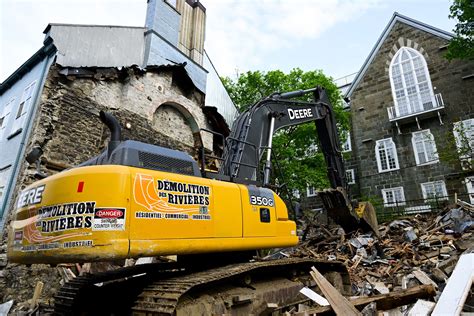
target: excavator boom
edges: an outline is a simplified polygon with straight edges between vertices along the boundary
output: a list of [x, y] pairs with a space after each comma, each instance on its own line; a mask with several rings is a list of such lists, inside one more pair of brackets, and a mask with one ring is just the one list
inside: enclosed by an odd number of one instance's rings
[[[229, 177], [235, 182], [261, 181], [264, 187], [269, 185], [271, 166], [272, 137], [275, 132], [282, 128], [311, 122], [315, 122], [321, 150], [325, 158], [328, 178], [331, 188], [318, 193], [329, 215], [348, 232], [360, 228], [366, 231], [373, 231], [376, 235], [378, 231], [378, 226], [374, 208], [367, 202], [360, 204], [354, 203], [350, 198], [344, 165], [333, 108], [325, 90], [319, 86], [312, 89], [281, 93], [275, 93], [256, 103], [240, 115], [234, 123], [230, 137], [228, 137], [223, 157], [223, 165], [219, 172]], [[265, 165], [263, 172], [263, 179], [258, 178], [260, 172], [258, 167], [265, 152], [267, 153]], [[311, 93], [314, 100], [307, 102], [293, 99]]]

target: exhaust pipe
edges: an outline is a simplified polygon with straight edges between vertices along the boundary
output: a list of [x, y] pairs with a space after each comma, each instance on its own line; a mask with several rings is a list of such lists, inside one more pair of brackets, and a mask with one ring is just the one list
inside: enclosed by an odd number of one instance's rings
[[108, 146], [107, 157], [110, 158], [111, 154], [118, 146], [121, 142], [121, 127], [118, 121], [112, 114], [104, 112], [105, 111], [100, 111], [99, 117], [102, 122], [103, 123], [108, 127], [111, 133], [111, 138], [108, 144]]

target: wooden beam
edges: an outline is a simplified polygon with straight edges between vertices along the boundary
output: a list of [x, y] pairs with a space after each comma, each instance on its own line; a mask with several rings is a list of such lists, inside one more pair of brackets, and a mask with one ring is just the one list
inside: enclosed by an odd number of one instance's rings
[[40, 281], [38, 281], [35, 288], [33, 296], [30, 303], [30, 309], [33, 310], [36, 306], [37, 304], [43, 289], [44, 283]]
[[464, 303], [474, 280], [474, 252], [462, 254], [440, 297], [433, 311], [432, 315], [436, 316], [445, 315], [459, 315], [463, 308]]
[[408, 313], [408, 316], [431, 315], [430, 314], [431, 312], [436, 304], [436, 303], [424, 300], [418, 300]]
[[[359, 309], [363, 309], [364, 307], [372, 302], [376, 302], [378, 310], [388, 310], [397, 307], [414, 303], [419, 299], [425, 299], [432, 298], [436, 293], [435, 288], [431, 285], [423, 285], [417, 286], [404, 290], [396, 291], [386, 294], [367, 297], [360, 297], [351, 299], [350, 303]], [[328, 314], [333, 313], [332, 306], [324, 306], [322, 307], [318, 307], [304, 312], [308, 314]], [[306, 314], [294, 314], [302, 316]]]
[[362, 315], [338, 290], [331, 285], [317, 269], [313, 266], [311, 269], [310, 273], [313, 278], [330, 304], [337, 315]]
[[425, 273], [421, 270], [420, 269], [416, 269], [411, 273], [423, 284], [432, 284], [435, 288], [436, 289], [438, 288], [437, 284]]

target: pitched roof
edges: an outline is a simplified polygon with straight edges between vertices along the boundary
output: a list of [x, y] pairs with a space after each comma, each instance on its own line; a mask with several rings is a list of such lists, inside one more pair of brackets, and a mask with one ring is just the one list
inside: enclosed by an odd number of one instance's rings
[[144, 58], [145, 40], [144, 33], [146, 29], [142, 27], [105, 26], [91, 25], [65, 24], [49, 24], [45, 30], [46, 38], [52, 38], [54, 44], [59, 51], [56, 62], [64, 67], [127, 67], [135, 65], [142, 67], [144, 63]]
[[26, 61], [8, 77], [0, 84], [0, 96], [9, 89], [35, 66], [40, 62], [46, 58], [51, 55], [56, 51], [56, 47], [53, 45], [52, 40], [45, 40], [42, 47], [32, 56]]
[[350, 87], [346, 92], [345, 96], [350, 96], [354, 92], [360, 81], [364, 76], [369, 66], [377, 54], [380, 48], [387, 37], [397, 22], [400, 22], [432, 34], [439, 37], [449, 40], [454, 36], [454, 34], [440, 29], [424, 23], [408, 17], [395, 12], [392, 17], [375, 44], [361, 68], [354, 79]]

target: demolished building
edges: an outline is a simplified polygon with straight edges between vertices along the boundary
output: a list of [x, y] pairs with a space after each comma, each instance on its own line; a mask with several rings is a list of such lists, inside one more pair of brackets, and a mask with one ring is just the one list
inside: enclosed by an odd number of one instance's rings
[[[3, 224], [7, 219], [8, 210], [15, 199], [15, 193], [38, 177], [50, 175], [83, 162], [100, 152], [105, 147], [108, 131], [100, 124], [97, 116], [100, 110], [113, 112], [124, 128], [124, 139], [132, 139], [185, 151], [197, 158], [197, 150], [203, 146], [208, 152], [219, 149], [211, 134], [201, 133], [201, 129], [216, 130], [224, 135], [228, 132], [237, 111], [221, 82], [218, 75], [204, 49], [205, 23], [205, 7], [198, 1], [177, 0], [175, 4], [162, 0], [149, 0], [145, 27], [51, 24], [44, 30], [45, 38], [43, 47], [0, 85], [0, 142], [2, 149], [0, 156], [0, 213]], [[26, 162], [24, 158], [30, 154], [40, 152], [39, 164]]]

